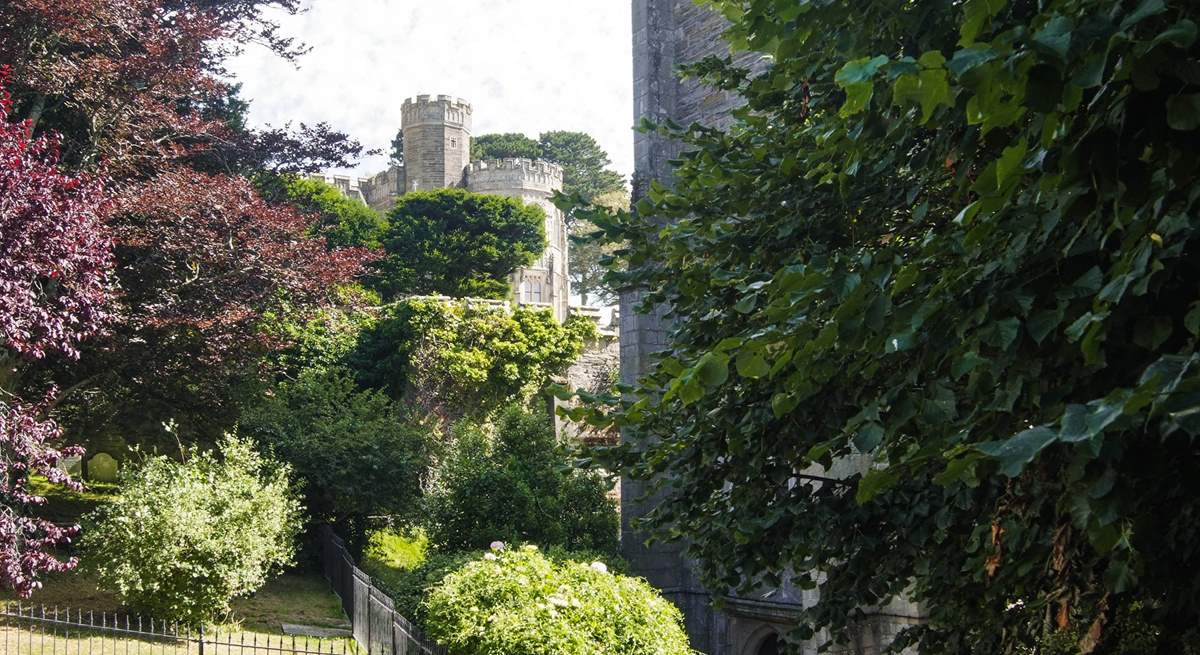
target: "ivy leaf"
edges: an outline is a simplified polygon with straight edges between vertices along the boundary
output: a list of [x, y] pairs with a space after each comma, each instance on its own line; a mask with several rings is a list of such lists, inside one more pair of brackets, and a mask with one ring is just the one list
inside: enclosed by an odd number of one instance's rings
[[999, 472], [1010, 478], [1018, 477], [1022, 470], [1045, 448], [1057, 439], [1058, 433], [1044, 426], [1038, 426], [1024, 431], [1006, 440], [982, 443], [975, 446], [978, 451], [996, 460], [1000, 467]]
[[861, 112], [867, 107], [873, 95], [873, 84], [870, 82], [861, 82], [856, 84], [846, 87], [846, 98], [844, 103], [839, 111], [839, 115], [843, 117], [848, 117]]
[[858, 432], [853, 441], [855, 447], [862, 453], [870, 453], [882, 442], [885, 433], [883, 426], [875, 422], [868, 422]]
[[714, 388], [724, 384], [729, 378], [729, 356], [722, 353], [711, 352], [702, 357], [696, 368], [696, 374], [705, 387]]
[[1188, 19], [1184, 19], [1174, 25], [1161, 33], [1151, 42], [1151, 50], [1154, 47], [1163, 43], [1169, 43], [1181, 49], [1187, 49], [1196, 41], [1198, 32], [1196, 23]]
[[1143, 2], [1128, 16], [1121, 22], [1120, 29], [1123, 31], [1127, 30], [1147, 18], [1162, 12], [1166, 9], [1165, 3], [1161, 0], [1143, 0]]
[[771, 407], [773, 414], [776, 418], [781, 418], [794, 410], [797, 406], [799, 401], [793, 394], [783, 393], [777, 393], [772, 396], [771, 403]]
[[1194, 336], [1200, 336], [1200, 301], [1192, 304], [1190, 309], [1186, 315], [1184, 321], [1186, 329]]
[[1104, 578], [1106, 586], [1114, 593], [1122, 593], [1134, 588], [1137, 582], [1137, 577], [1129, 563], [1119, 559], [1114, 559], [1110, 563], [1105, 573]]
[[1117, 403], [1104, 400], [1092, 401], [1086, 405], [1078, 404], [1072, 404], [1067, 406], [1061, 422], [1062, 426], [1059, 436], [1059, 440], [1066, 443], [1076, 443], [1097, 437], [1124, 412], [1124, 396]]
[[1170, 128], [1179, 131], [1192, 131], [1200, 127], [1200, 94], [1185, 94], [1171, 97], [1167, 101], [1167, 123]]
[[879, 55], [873, 58], [865, 57], [848, 62], [835, 74], [835, 82], [839, 87], [846, 88], [872, 79], [878, 69], [890, 60], [886, 55]]
[[678, 388], [678, 396], [685, 405], [690, 405], [700, 400], [704, 395], [704, 390], [702, 385], [693, 377], [689, 377], [680, 384]]
[[1033, 340], [1040, 345], [1047, 336], [1061, 323], [1064, 313], [1064, 308], [1060, 307], [1054, 310], [1045, 310], [1034, 312], [1026, 323], [1026, 328]]
[[998, 14], [1006, 4], [1006, 0], [968, 0], [964, 5], [964, 17], [960, 32], [960, 44], [967, 45], [975, 41], [985, 23]]
[[1032, 42], [1040, 51], [1053, 57], [1061, 64], [1066, 64], [1071, 41], [1073, 24], [1071, 20], [1061, 15], [1056, 15], [1047, 22], [1045, 26], [1034, 35]]
[[1021, 165], [1026, 153], [1026, 141], [1022, 139], [1013, 145], [1004, 149], [1001, 156], [997, 162], [996, 171], [997, 190], [1001, 190], [1021, 171]]
[[946, 67], [956, 78], [960, 78], [971, 70], [983, 64], [993, 60], [998, 56], [995, 50], [987, 46], [972, 46], [955, 52]]
[[880, 493], [895, 486], [899, 481], [898, 475], [890, 469], [872, 469], [863, 476], [859, 483], [856, 493], [856, 502], [860, 505], [864, 505]]
[[740, 313], [745, 314], [752, 312], [757, 304], [757, 294], [748, 294], [739, 300], [734, 306], [734, 310]]
[[1145, 316], [1138, 319], [1135, 325], [1133, 339], [1134, 343], [1148, 350], [1155, 350], [1170, 337], [1173, 331], [1173, 325], [1171, 319], [1165, 316]]
[[750, 378], [760, 378], [766, 376], [770, 371], [770, 366], [759, 350], [756, 349], [752, 350], [744, 350], [737, 355], [736, 362], [736, 368], [740, 376]]

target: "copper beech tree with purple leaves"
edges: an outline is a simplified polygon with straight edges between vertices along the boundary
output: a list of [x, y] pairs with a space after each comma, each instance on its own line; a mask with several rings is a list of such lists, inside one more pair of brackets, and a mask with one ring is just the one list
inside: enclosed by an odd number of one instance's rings
[[59, 560], [49, 550], [68, 541], [78, 530], [28, 515], [29, 508], [46, 502], [29, 489], [30, 474], [43, 475], [52, 482], [79, 487], [55, 465], [65, 456], [80, 454], [78, 447], [60, 447], [62, 433], [56, 422], [46, 417], [53, 390], [40, 402], [32, 403], [18, 397], [23, 362], [56, 354], [76, 360], [81, 341], [97, 333], [108, 319], [108, 305], [112, 295], [113, 248], [102, 220], [109, 206], [100, 177], [69, 176], [58, 168], [58, 140], [48, 135], [32, 139], [30, 121], [10, 122], [11, 102], [4, 87], [9, 71], [0, 67], [0, 339], [0, 485], [0, 581], [26, 598], [38, 585], [38, 574], [74, 568], [74, 559]]
[[289, 60], [304, 52], [263, 14], [266, 8], [298, 12], [299, 0], [12, 0], [0, 3], [0, 65], [12, 66], [0, 140], [0, 427], [0, 583], [28, 596], [42, 573], [74, 566], [49, 554], [75, 532], [30, 517], [39, 501], [28, 488], [31, 474], [73, 486], [54, 463], [79, 449], [57, 448], [60, 441], [87, 443], [94, 434], [161, 435], [163, 421], [178, 419], [188, 439], [217, 435], [230, 427], [246, 388], [269, 378], [270, 354], [279, 346], [262, 327], [265, 320], [282, 312], [301, 313], [322, 304], [333, 286], [352, 280], [369, 254], [361, 249], [330, 250], [310, 233], [309, 219], [292, 208], [264, 201], [246, 179], [257, 171], [304, 172], [345, 165], [363, 148], [326, 125], [250, 130], [223, 63], [242, 46], [254, 42]]

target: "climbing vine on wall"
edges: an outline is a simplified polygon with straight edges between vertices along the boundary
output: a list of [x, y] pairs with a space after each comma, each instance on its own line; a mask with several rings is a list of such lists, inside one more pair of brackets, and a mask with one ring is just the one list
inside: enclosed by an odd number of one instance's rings
[[645, 288], [645, 307], [668, 307], [672, 328], [664, 352], [624, 401], [597, 399], [592, 420], [622, 425], [628, 441], [601, 458], [631, 476], [671, 480], [650, 520], [665, 535], [686, 537], [712, 588], [745, 587], [750, 579], [776, 583], [791, 569], [806, 588], [823, 572], [821, 601], [803, 612], [800, 638], [826, 627], [839, 639], [860, 609], [906, 594], [926, 608], [930, 621], [899, 638], [926, 653], [1012, 653], [1067, 634], [1078, 652], [1119, 652], [1113, 622], [1133, 604], [1165, 653], [1196, 637], [1193, 619], [1200, 610], [1200, 452], [1200, 381], [1196, 171], [1200, 163], [1200, 55], [1194, 3], [1157, 0], [940, 1], [708, 0], [731, 21], [730, 42], [764, 57], [754, 74], [713, 58], [686, 71], [745, 99], [729, 131], [671, 125], [646, 127], [687, 143], [673, 191], [653, 184], [634, 212], [589, 215], [613, 242], [629, 241], [613, 285]]

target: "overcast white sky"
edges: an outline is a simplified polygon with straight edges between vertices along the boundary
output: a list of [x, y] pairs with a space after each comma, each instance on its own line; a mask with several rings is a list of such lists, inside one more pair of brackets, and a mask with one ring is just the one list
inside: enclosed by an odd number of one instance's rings
[[[386, 150], [400, 123], [400, 106], [405, 98], [421, 94], [449, 94], [473, 103], [474, 133], [521, 132], [533, 136], [550, 129], [582, 130], [594, 136], [609, 153], [616, 169], [628, 177], [632, 173], [631, 4], [628, 0], [458, 0], [452, 3], [409, 0], [308, 0], [308, 11], [296, 17], [280, 16], [284, 31], [313, 47], [294, 67], [259, 47], [252, 47], [231, 63], [230, 70], [243, 87], [242, 97], [251, 100], [250, 120], [253, 125], [324, 121], [360, 140], [366, 147]], [[354, 171], [364, 174], [384, 169], [386, 154], [364, 160]]]

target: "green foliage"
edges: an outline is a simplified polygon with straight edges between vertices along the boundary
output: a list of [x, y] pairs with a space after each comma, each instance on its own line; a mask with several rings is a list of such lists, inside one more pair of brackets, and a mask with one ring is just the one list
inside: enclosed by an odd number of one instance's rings
[[421, 481], [430, 460], [427, 431], [413, 422], [385, 395], [377, 391], [358, 389], [350, 371], [336, 368], [303, 370], [297, 380], [281, 382], [269, 397], [243, 414], [240, 429], [291, 466], [304, 484], [305, 501], [313, 521], [332, 523], [345, 540], [351, 552], [361, 553], [366, 544], [370, 517], [388, 515], [411, 520], [420, 497]]
[[620, 174], [607, 168], [611, 163], [607, 154], [595, 139], [586, 133], [567, 131], [549, 131], [541, 134], [538, 142], [542, 158], [562, 165], [564, 174], [564, 195], [579, 196], [590, 203], [603, 195], [624, 190], [624, 180]]
[[507, 276], [517, 268], [531, 264], [545, 249], [544, 211], [536, 205], [527, 205], [518, 199], [469, 192], [461, 189], [444, 189], [434, 191], [409, 193], [402, 196], [387, 216], [388, 226], [383, 238], [386, 256], [374, 265], [372, 285], [388, 300], [405, 295], [439, 294], [457, 297], [507, 298], [510, 294]]
[[[571, 237], [570, 264], [571, 290], [581, 296], [582, 304], [587, 305], [594, 302], [604, 305], [614, 304], [617, 295], [604, 278], [622, 248], [618, 243], [605, 243], [600, 232], [594, 224], [582, 217], [572, 221], [569, 230]], [[623, 188], [617, 191], [609, 192], [592, 199], [592, 204], [615, 211], [627, 211], [630, 207], [629, 192]]]
[[487, 134], [474, 138], [471, 144], [471, 157], [472, 161], [479, 160], [518, 158], [536, 159], [542, 158], [543, 154], [539, 142], [520, 133], [503, 133], [501, 134]]
[[[824, 574], [819, 603], [803, 612], [800, 638], [823, 626], [841, 636], [856, 610], [906, 593], [928, 610], [929, 623], [902, 636], [929, 653], [1009, 653], [1059, 630], [1056, 605], [1067, 602], [1066, 624], [1099, 641], [1083, 652], [1114, 652], [1109, 618], [1139, 601], [1170, 652], [1191, 637], [1200, 607], [1200, 497], [1197, 493], [1200, 390], [1200, 273], [1197, 256], [1200, 137], [1192, 107], [1200, 85], [1195, 4], [1149, 0], [795, 2], [791, 0], [710, 0], [731, 22], [731, 43], [769, 57], [758, 74], [710, 59], [687, 71], [745, 98], [728, 131], [650, 126], [685, 143], [673, 191], [651, 183], [633, 215], [590, 216], [611, 239], [629, 239], [628, 272], [613, 275], [613, 284], [646, 289], [646, 307], [670, 306], [674, 324], [661, 357], [623, 403], [608, 409], [632, 443], [610, 452], [611, 465], [637, 477], [670, 479], [650, 520], [666, 534], [686, 537], [712, 589], [735, 587], [794, 568], [805, 586]], [[864, 475], [833, 464], [860, 453], [875, 461]], [[797, 470], [844, 478], [835, 484], [798, 475]]]
[[368, 550], [361, 566], [372, 579], [373, 584], [393, 600], [396, 611], [419, 626], [426, 626], [426, 609], [423, 603], [430, 590], [438, 585], [447, 576], [472, 560], [478, 558], [479, 553], [465, 552], [430, 552], [423, 560], [409, 568], [392, 566], [378, 553]]
[[262, 173], [255, 177], [255, 185], [264, 198], [274, 202], [282, 202], [293, 205], [305, 213], [316, 217], [311, 229], [314, 234], [323, 236], [330, 248], [358, 246], [372, 248], [380, 248], [382, 235], [387, 225], [380, 215], [360, 200], [346, 197], [338, 188], [326, 182], [306, 177]]
[[377, 294], [358, 285], [347, 285], [334, 291], [335, 304], [315, 310], [297, 310], [289, 305], [282, 313], [267, 315], [263, 330], [270, 338], [279, 340], [289, 345], [272, 356], [271, 368], [280, 375], [293, 379], [305, 369], [327, 369], [345, 366], [358, 345], [362, 334], [374, 324], [375, 318], [370, 308], [379, 304], [380, 300]]
[[575, 561], [553, 562], [530, 547], [473, 560], [447, 577], [431, 591], [425, 603], [428, 634], [461, 655], [577, 655], [626, 654], [690, 655], [690, 650], [679, 610], [642, 579], [612, 574]]
[[192, 454], [184, 464], [158, 455], [147, 460], [135, 470], [124, 474], [121, 490], [115, 499], [98, 507], [86, 520], [89, 525], [82, 540], [86, 561], [96, 570], [102, 587], [117, 594], [123, 602], [158, 617], [200, 623], [228, 613], [230, 600], [259, 590], [269, 575], [292, 562], [301, 509], [288, 482], [289, 468], [259, 455], [248, 441], [229, 436], [221, 443], [221, 459], [210, 452]]
[[394, 166], [404, 166], [403, 128], [398, 129], [390, 144], [391, 148], [390, 150], [389, 165]]
[[615, 553], [617, 548], [618, 520], [615, 503], [607, 495], [610, 486], [599, 475], [570, 470], [570, 458], [557, 441], [549, 416], [541, 413], [529, 413], [514, 406], [505, 411], [496, 424], [494, 437], [478, 427], [465, 424], [457, 425], [455, 450], [441, 470], [440, 488], [426, 500], [427, 529], [431, 543], [443, 550], [466, 550], [482, 548], [496, 540], [510, 543], [531, 542], [545, 547], [560, 546], [567, 549]]
[[546, 384], [551, 376], [561, 374], [578, 358], [587, 340], [595, 337], [595, 326], [583, 317], [572, 317], [560, 325], [547, 310], [519, 308], [510, 313], [498, 307], [432, 300], [407, 300], [384, 307], [377, 322], [361, 339], [360, 346], [351, 358], [360, 380], [366, 386], [386, 390], [393, 398], [402, 398], [417, 408], [449, 421], [463, 415], [483, 416], [510, 402], [525, 400], [529, 394]]
[[364, 556], [378, 561], [383, 567], [404, 571], [412, 570], [423, 564], [429, 555], [428, 538], [421, 528], [405, 530], [382, 529], [372, 532]]

